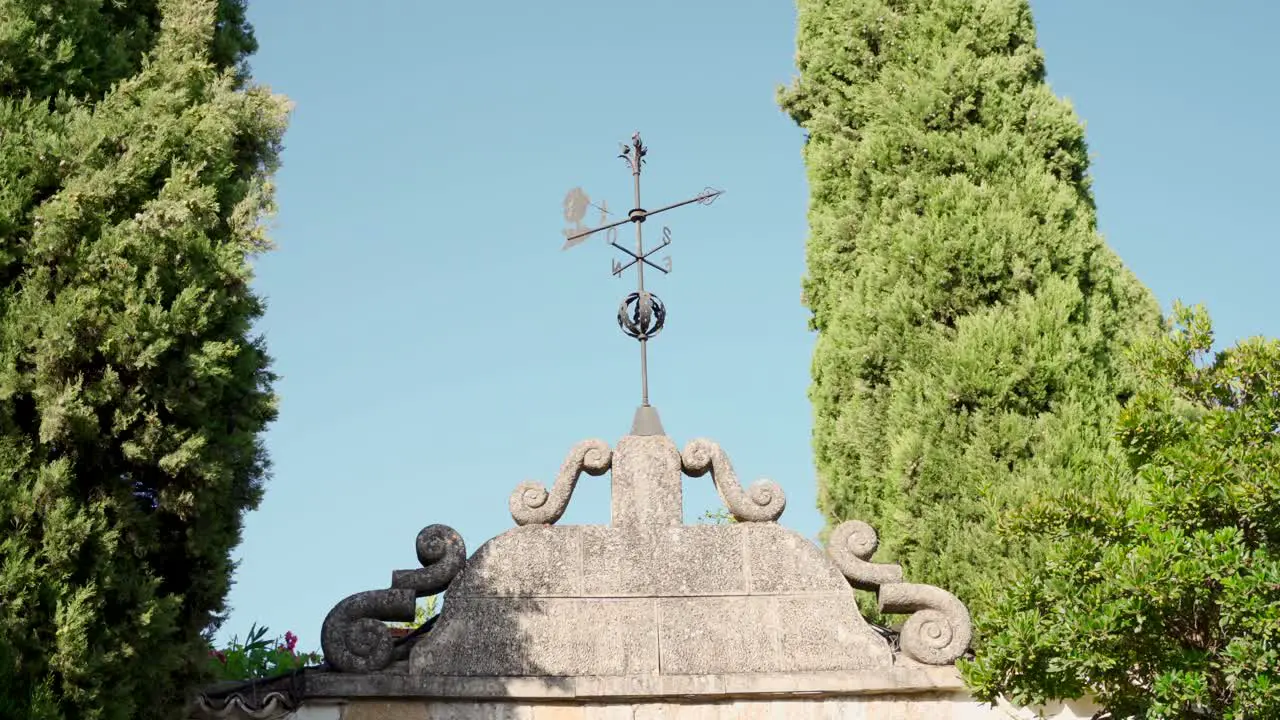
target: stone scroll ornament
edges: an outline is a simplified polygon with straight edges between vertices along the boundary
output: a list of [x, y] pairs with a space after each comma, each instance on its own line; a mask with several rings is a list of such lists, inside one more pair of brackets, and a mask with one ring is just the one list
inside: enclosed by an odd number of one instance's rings
[[382, 670], [390, 664], [395, 650], [394, 642], [386, 622], [411, 622], [415, 619], [417, 598], [435, 595], [445, 590], [462, 569], [466, 561], [465, 543], [456, 531], [444, 525], [435, 524], [419, 531], [416, 542], [417, 557], [423, 568], [393, 571], [391, 588], [355, 593], [337, 604], [324, 619], [321, 635], [321, 646], [326, 663], [339, 672], [366, 673]]
[[567, 507], [578, 480], [583, 472], [593, 476], [599, 476], [609, 471], [612, 459], [612, 452], [608, 444], [600, 440], [586, 440], [574, 446], [568, 454], [550, 491], [541, 483], [532, 481], [521, 482], [509, 498], [510, 513], [518, 526], [536, 524], [553, 524], [561, 518]]
[[785, 496], [780, 486], [771, 480], [759, 479], [744, 491], [726, 454], [717, 443], [706, 439], [697, 439], [688, 443], [681, 454], [682, 471], [691, 477], [700, 477], [709, 471], [719, 495], [734, 518], [742, 522], [767, 522], [777, 520], [783, 513], [786, 503]]
[[972, 636], [972, 625], [969, 612], [962, 602], [949, 592], [933, 586], [903, 582], [903, 570], [898, 564], [876, 563], [869, 561], [878, 547], [878, 538], [874, 529], [865, 522], [854, 520], [842, 523], [833, 530], [827, 548], [828, 556], [854, 587], [876, 592], [880, 611], [888, 613], [911, 614], [899, 633], [902, 651], [918, 662], [931, 665], [946, 665], [954, 662], [968, 649]]

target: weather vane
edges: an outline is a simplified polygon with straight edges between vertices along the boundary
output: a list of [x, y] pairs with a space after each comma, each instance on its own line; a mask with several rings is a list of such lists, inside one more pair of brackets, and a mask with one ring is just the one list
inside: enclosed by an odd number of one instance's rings
[[[639, 341], [642, 399], [641, 412], [650, 407], [647, 371], [647, 342], [660, 332], [665, 322], [666, 308], [659, 298], [645, 289], [644, 277], [645, 265], [667, 275], [672, 269], [670, 256], [663, 257], [660, 264], [649, 258], [672, 243], [670, 229], [663, 226], [661, 243], [647, 251], [644, 245], [643, 224], [647, 218], [672, 209], [695, 203], [709, 206], [721, 194], [721, 190], [708, 187], [692, 198], [653, 210], [644, 210], [641, 201], [640, 175], [648, 150], [637, 131], [628, 143], [623, 143], [619, 157], [626, 162], [633, 176], [634, 205], [625, 218], [611, 223], [607, 203], [595, 205], [581, 188], [570, 189], [564, 200], [564, 216], [570, 225], [563, 231], [566, 239], [562, 249], [566, 250], [581, 243], [594, 234], [603, 232], [608, 244], [626, 255], [626, 261], [613, 260], [612, 274], [619, 277], [632, 266], [636, 267], [637, 289], [623, 300], [618, 310], [617, 321], [624, 333]], [[634, 250], [618, 244], [618, 228], [627, 223], [634, 223], [636, 235]], [[582, 221], [591, 206], [600, 211], [600, 225], [594, 228], [583, 226]]]

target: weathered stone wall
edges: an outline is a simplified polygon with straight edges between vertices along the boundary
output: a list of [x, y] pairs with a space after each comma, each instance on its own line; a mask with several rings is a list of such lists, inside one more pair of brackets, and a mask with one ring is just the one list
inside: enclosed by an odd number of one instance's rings
[[414, 677], [410, 675], [350, 677], [339, 674], [311, 679], [312, 698], [293, 717], [300, 720], [874, 720], [1084, 720], [1099, 708], [1085, 701], [1034, 709], [1014, 708], [1006, 704], [995, 707], [973, 701], [954, 667], [918, 667], [859, 673], [827, 672], [722, 676], [656, 676], [643, 681], [633, 677], [521, 678]]
[[1083, 703], [1042, 708], [1043, 716], [1032, 710], [990, 706], [974, 702], [963, 691], [923, 695], [827, 698], [802, 698], [679, 703], [667, 701], [578, 705], [440, 701], [357, 701], [342, 705], [309, 705], [292, 716], [296, 720], [1027, 720], [1038, 717], [1054, 720], [1083, 720], [1090, 717], [1094, 708]]
[[412, 674], [477, 676], [684, 675], [831, 670], [857, 671], [892, 666], [892, 651], [861, 617], [848, 582], [817, 547], [801, 536], [774, 523], [741, 523], [729, 526], [615, 527], [534, 525], [513, 529], [484, 544], [451, 587], [440, 622], [413, 653]]

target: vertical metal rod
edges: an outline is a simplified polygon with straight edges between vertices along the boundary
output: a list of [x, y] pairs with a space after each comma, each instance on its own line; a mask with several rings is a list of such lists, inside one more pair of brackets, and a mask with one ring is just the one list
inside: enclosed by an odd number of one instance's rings
[[[641, 149], [637, 140], [632, 166], [634, 185], [634, 207], [637, 211], [642, 208], [641, 202], [640, 179], [642, 160]], [[642, 407], [649, 407], [649, 399], [647, 369], [647, 338], [640, 337], [640, 359], [642, 390]], [[643, 244], [642, 233], [643, 215], [637, 214], [634, 220], [636, 228], [636, 252], [638, 257], [643, 257]], [[644, 276], [643, 261], [637, 264], [638, 293], [642, 296], [639, 302], [643, 302], [644, 290]]]

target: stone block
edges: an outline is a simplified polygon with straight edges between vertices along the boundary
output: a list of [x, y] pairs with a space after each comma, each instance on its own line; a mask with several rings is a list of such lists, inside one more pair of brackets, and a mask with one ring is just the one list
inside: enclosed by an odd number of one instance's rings
[[582, 595], [582, 544], [578, 527], [536, 525], [514, 528], [488, 541], [473, 555], [459, 577], [449, 589], [449, 596], [495, 597], [500, 596], [535, 597], [575, 596]]
[[820, 596], [784, 596], [776, 598], [781, 667], [791, 671], [811, 671], [865, 669], [891, 666], [893, 659], [888, 644], [871, 630], [859, 613], [851, 592]]
[[849, 592], [849, 583], [819, 548], [799, 534], [773, 523], [744, 523], [737, 527], [745, 537], [747, 572], [750, 579], [750, 592], [754, 594], [770, 594], [809, 593], [825, 591], [834, 592]]
[[543, 668], [530, 668], [537, 674], [564, 675], [640, 675], [658, 673], [658, 646], [654, 602], [650, 599], [602, 599], [557, 602], [551, 612], [552, 622], [541, 625], [532, 645], [538, 658], [546, 658]]
[[654, 561], [655, 555], [655, 528], [647, 526], [636, 526], [620, 528], [595, 526], [581, 527], [581, 538], [583, 554], [583, 595], [596, 597], [651, 596], [655, 583]]
[[682, 487], [683, 481], [680, 454], [671, 439], [663, 435], [648, 436], [626, 436], [619, 440], [613, 452], [611, 476], [612, 482], [612, 524], [616, 527], [644, 525], [659, 526], [680, 526], [683, 521]]
[[[733, 717], [739, 720], [774, 720], [774, 703], [767, 700], [741, 700], [733, 704]], [[808, 720], [802, 716], [793, 718], [793, 720]]]
[[435, 720], [439, 718], [449, 718], [448, 714], [442, 715], [434, 713], [429, 715], [427, 705], [420, 701], [375, 701], [365, 700], [350, 705], [343, 709], [342, 720]]
[[661, 692], [664, 696], [714, 698], [726, 693], [724, 675], [683, 675], [667, 674], [660, 677]]
[[713, 704], [669, 703], [662, 706], [665, 714], [661, 716], [666, 720], [720, 720], [721, 716], [720, 707]]
[[654, 560], [655, 594], [662, 596], [720, 595], [747, 594], [742, 532], [739, 528], [710, 525], [670, 527], [655, 530]]
[[777, 656], [776, 640], [777, 636], [770, 598], [743, 597], [662, 598], [658, 600], [658, 621], [662, 674], [701, 674], [762, 672], [774, 669]]
[[622, 527], [580, 527], [583, 558], [583, 594], [591, 597], [726, 595], [747, 593], [742, 534], [723, 527], [704, 526], [657, 527], [649, 526], [626, 526]]
[[[410, 657], [411, 673], [424, 675], [461, 675], [492, 676], [519, 675], [525, 664], [517, 602], [450, 595], [441, 617], [427, 637], [413, 648]], [[468, 663], [467, 671], [458, 671], [462, 663]]]
[[815, 707], [812, 713], [814, 720], [867, 720], [865, 711], [866, 703], [852, 703], [842, 697], [823, 700], [814, 700]]
[[618, 675], [657, 673], [658, 663], [653, 601], [648, 599], [587, 600], [579, 598], [518, 599], [514, 598], [452, 598], [454, 612], [440, 620], [427, 639], [419, 643], [411, 655], [411, 673], [472, 676], [535, 676]]
[[620, 704], [600, 705], [587, 705], [586, 720], [634, 720], [634, 705], [627, 703]]
[[655, 674], [619, 676], [587, 676], [575, 678], [576, 692], [578, 698], [620, 698], [657, 696], [661, 694], [661, 684], [662, 676]]

